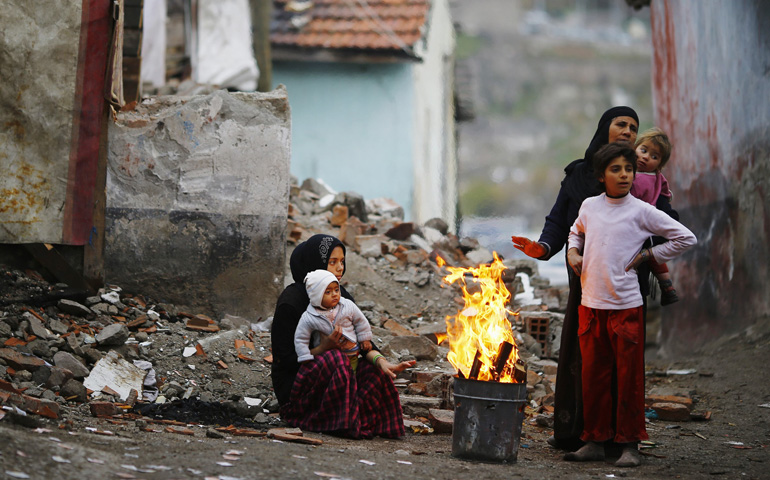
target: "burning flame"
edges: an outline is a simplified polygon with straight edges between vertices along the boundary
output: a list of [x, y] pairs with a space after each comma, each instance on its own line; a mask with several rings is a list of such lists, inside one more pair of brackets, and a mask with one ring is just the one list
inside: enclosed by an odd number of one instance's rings
[[[492, 264], [482, 264], [475, 268], [462, 268], [445, 266], [450, 273], [443, 278], [444, 282], [451, 284], [459, 280], [462, 284], [464, 308], [455, 315], [446, 317], [447, 329], [450, 351], [447, 357], [449, 361], [457, 370], [459, 375], [469, 378], [484, 381], [495, 381], [505, 383], [516, 383], [522, 381], [519, 374], [525, 369], [519, 359], [511, 325], [507, 318], [508, 314], [517, 315], [506, 307], [512, 295], [502, 280], [502, 274], [506, 268], [495, 251]], [[444, 267], [447, 263], [439, 256], [437, 262], [439, 267]]]

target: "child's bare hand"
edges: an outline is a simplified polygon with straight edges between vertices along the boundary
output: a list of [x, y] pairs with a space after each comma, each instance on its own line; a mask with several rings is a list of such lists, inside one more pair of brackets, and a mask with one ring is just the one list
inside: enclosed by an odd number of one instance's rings
[[577, 248], [570, 248], [567, 254], [567, 260], [570, 266], [577, 276], [581, 276], [582, 270], [583, 256], [579, 254]]
[[631, 263], [629, 263], [625, 269], [626, 272], [632, 269], [636, 269], [640, 265], [651, 258], [651, 254], [650, 249], [642, 249], [634, 258]]
[[539, 258], [547, 253], [545, 247], [539, 243], [531, 240], [525, 237], [515, 236], [511, 237], [514, 247], [533, 258]]
[[372, 345], [371, 341], [366, 340], [361, 342], [360, 343], [360, 348], [363, 354], [364, 353], [368, 352], [372, 349]]
[[415, 360], [404, 361], [399, 363], [395, 365], [390, 363], [386, 358], [382, 357], [383, 358], [378, 359], [377, 364], [384, 373], [393, 379], [395, 379], [398, 373], [399, 373], [407, 368], [413, 367], [417, 364]]

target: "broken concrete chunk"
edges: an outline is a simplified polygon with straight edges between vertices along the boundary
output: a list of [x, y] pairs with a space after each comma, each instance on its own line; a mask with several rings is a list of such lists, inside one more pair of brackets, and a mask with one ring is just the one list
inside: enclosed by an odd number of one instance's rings
[[74, 379], [70, 379], [63, 385], [60, 391], [60, 395], [66, 399], [70, 400], [74, 400], [81, 403], [87, 401], [87, 391], [85, 386], [80, 382]]
[[53, 361], [56, 366], [70, 371], [74, 378], [82, 380], [84, 378], [89, 375], [90, 371], [80, 360], [73, 355], [67, 352], [59, 351], [53, 357]]
[[129, 331], [125, 324], [119, 323], [114, 323], [101, 330], [101, 332], [96, 335], [96, 340], [99, 345], [109, 346], [112, 345], [118, 346], [123, 345], [130, 335]]
[[392, 338], [389, 345], [390, 351], [399, 352], [406, 350], [418, 360], [436, 360], [439, 354], [437, 346], [427, 338], [420, 336], [399, 336]]
[[119, 293], [114, 291], [110, 291], [110, 292], [105, 293], [100, 296], [102, 300], [106, 302], [114, 305], [120, 301]]
[[67, 333], [69, 329], [69, 326], [55, 318], [51, 318], [48, 323], [48, 326], [51, 331], [57, 334], [62, 335]]
[[29, 323], [29, 333], [41, 339], [49, 339], [55, 336], [44, 326], [44, 325], [38, 318], [25, 312], [25, 318]]
[[76, 316], [83, 317], [87, 317], [93, 313], [91, 309], [77, 302], [71, 300], [65, 299], [61, 299], [57, 304], [57, 308], [63, 312]]

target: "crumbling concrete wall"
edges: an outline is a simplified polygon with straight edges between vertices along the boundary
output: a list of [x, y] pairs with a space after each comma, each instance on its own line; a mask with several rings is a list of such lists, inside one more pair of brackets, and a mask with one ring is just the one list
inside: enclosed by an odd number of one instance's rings
[[219, 91], [207, 96], [183, 97], [158, 97], [139, 105], [134, 112], [118, 113], [115, 124], [110, 127], [107, 187], [105, 273], [107, 282], [118, 284], [124, 289], [145, 292], [158, 300], [184, 305], [212, 315], [232, 314], [254, 319], [271, 314], [283, 284], [285, 247], [289, 192], [290, 114], [286, 90], [281, 88], [269, 93], [230, 93]]
[[680, 212], [682, 221], [698, 235], [699, 245], [680, 260], [673, 262], [673, 276], [681, 301], [663, 310], [663, 343], [671, 352], [684, 351], [726, 333], [743, 329], [770, 315], [770, 166], [770, 8], [763, 0], [663, 0], [651, 2], [653, 49], [653, 91], [657, 124], [669, 133], [675, 147], [666, 174], [674, 192], [673, 205]]

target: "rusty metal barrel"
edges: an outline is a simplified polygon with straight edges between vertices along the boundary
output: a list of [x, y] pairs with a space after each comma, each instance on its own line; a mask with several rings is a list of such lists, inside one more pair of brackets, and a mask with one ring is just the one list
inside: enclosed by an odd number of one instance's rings
[[454, 383], [454, 393], [455, 413], [453, 431], [452, 455], [459, 458], [496, 462], [516, 462], [519, 447], [527, 394], [526, 383], [504, 383], [472, 380], [456, 377]]

